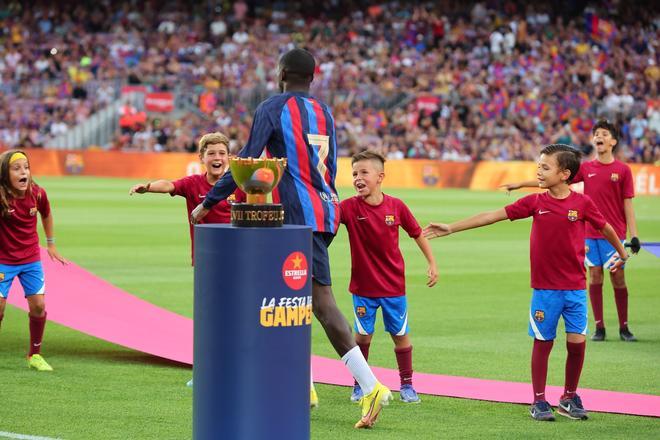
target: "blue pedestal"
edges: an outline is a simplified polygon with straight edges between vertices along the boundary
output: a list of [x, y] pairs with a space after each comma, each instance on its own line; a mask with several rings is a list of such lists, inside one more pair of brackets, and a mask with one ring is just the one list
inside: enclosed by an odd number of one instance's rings
[[195, 230], [194, 367], [193, 438], [197, 440], [216, 439], [310, 439], [309, 404], [311, 325], [312, 232], [310, 227], [286, 225], [280, 228], [237, 228], [226, 225], [197, 225]]

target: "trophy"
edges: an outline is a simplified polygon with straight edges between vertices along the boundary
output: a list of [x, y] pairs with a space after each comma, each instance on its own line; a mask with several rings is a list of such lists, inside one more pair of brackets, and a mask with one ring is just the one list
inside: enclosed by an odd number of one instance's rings
[[282, 205], [267, 203], [267, 194], [271, 193], [280, 181], [287, 163], [285, 158], [236, 158], [230, 159], [230, 168], [234, 182], [246, 193], [247, 203], [234, 203], [231, 207], [231, 222], [233, 226], [242, 227], [281, 227], [284, 220], [284, 211]]

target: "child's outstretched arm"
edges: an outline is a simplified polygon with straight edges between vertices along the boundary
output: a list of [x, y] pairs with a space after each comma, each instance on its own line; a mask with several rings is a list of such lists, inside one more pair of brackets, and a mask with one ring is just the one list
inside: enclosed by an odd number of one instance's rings
[[60, 255], [56, 248], [54, 234], [53, 217], [52, 213], [45, 217], [42, 216], [42, 223], [44, 231], [46, 236], [47, 244], [47, 251], [50, 257], [53, 261], [57, 261], [65, 265], [68, 264], [68, 261]]
[[504, 208], [499, 208], [501, 209], [481, 213], [469, 218], [465, 219], [449, 224], [435, 223], [431, 223], [423, 229], [423, 234], [427, 239], [431, 239], [448, 235], [465, 230], [476, 228], [488, 225], [507, 219], [508, 217]]
[[174, 184], [168, 180], [160, 179], [152, 182], [136, 184], [129, 191], [129, 196], [135, 193], [142, 194], [149, 192], [154, 193], [171, 193], [175, 188]]
[[438, 276], [438, 272], [437, 267], [433, 253], [430, 245], [428, 241], [424, 236], [425, 235], [421, 235], [415, 239], [415, 241], [427, 260], [428, 264], [427, 277], [428, 275], [427, 287], [433, 287], [437, 282]]
[[633, 253], [633, 254], [637, 254], [641, 249], [641, 245], [639, 240], [638, 235], [636, 220], [634, 209], [632, 201], [632, 198], [624, 198], [624, 212], [627, 226], [630, 237], [631, 237], [630, 242], [631, 246], [630, 247]]
[[602, 230], [600, 231], [607, 240], [616, 250], [620, 258], [610, 267], [610, 272], [616, 272], [620, 267], [624, 265], [628, 257], [628, 255], [623, 245], [620, 241], [616, 233], [609, 223], [606, 223]]
[[504, 184], [499, 186], [499, 188], [503, 188], [507, 190], [507, 193], [517, 189], [529, 187], [530, 188], [537, 188], [539, 185], [537, 180], [528, 180], [530, 181], [525, 181], [521, 182]]

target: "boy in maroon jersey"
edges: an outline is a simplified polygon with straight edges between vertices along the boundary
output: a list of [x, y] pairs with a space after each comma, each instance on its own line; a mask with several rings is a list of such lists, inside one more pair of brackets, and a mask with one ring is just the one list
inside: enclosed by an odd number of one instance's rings
[[[639, 252], [640, 245], [632, 199], [634, 195], [634, 185], [631, 170], [625, 163], [615, 159], [613, 153], [618, 143], [618, 132], [614, 124], [606, 120], [599, 120], [592, 128], [592, 144], [597, 153], [597, 158], [583, 163], [572, 183], [583, 182], [585, 195], [590, 196], [605, 218], [612, 226], [621, 242], [625, 241], [627, 229], [631, 238], [630, 243], [631, 251], [635, 254]], [[589, 294], [594, 315], [596, 330], [591, 339], [595, 341], [604, 341], [606, 336], [603, 314], [603, 267], [607, 268], [615, 251], [599, 231], [587, 223], [586, 238], [586, 263], [589, 268]], [[619, 334], [621, 339], [628, 342], [633, 342], [637, 340], [628, 327], [628, 293], [623, 266], [620, 271], [610, 272], [610, 279], [613, 287], [619, 323]], [[533, 182], [505, 185], [510, 190], [526, 186], [538, 186]]]
[[45, 190], [34, 183], [32, 179], [28, 159], [24, 152], [17, 150], [10, 150], [0, 155], [0, 324], [3, 318], [7, 297], [14, 278], [18, 278], [23, 287], [29, 310], [30, 347], [27, 357], [29, 367], [41, 371], [52, 371], [53, 369], [40, 354], [47, 315], [45, 308], [45, 285], [43, 268], [40, 258], [39, 238], [37, 232], [37, 212], [41, 215], [42, 223], [46, 237], [48, 254], [52, 260], [64, 264], [68, 263], [57, 251], [53, 234], [53, 217]]
[[[428, 262], [428, 287], [436, 284], [438, 274], [434, 257], [428, 241], [422, 234], [422, 230], [407, 206], [399, 199], [383, 194], [381, 187], [384, 176], [384, 157], [374, 152], [365, 151], [352, 156], [353, 183], [358, 195], [340, 202], [341, 223], [346, 225], [350, 243], [352, 268], [349, 290], [353, 294], [355, 339], [366, 360], [374, 330], [374, 324], [378, 308], [382, 309], [384, 325], [394, 342], [401, 383], [400, 398], [405, 403], [417, 403], [421, 401], [412, 385], [412, 347], [408, 333], [408, 311], [405, 293], [405, 279], [404, 260], [399, 248], [399, 225], [415, 240]], [[356, 381], [351, 399], [357, 402], [363, 397], [360, 386]]]
[[[204, 174], [190, 175], [174, 181], [161, 179], [145, 183], [136, 184], [129, 190], [129, 196], [135, 193], [142, 194], [149, 192], [156, 193], [168, 193], [172, 196], [185, 196], [188, 215], [185, 217], [189, 220], [192, 210], [205, 198], [207, 193], [213, 186], [227, 171], [230, 154], [229, 149], [229, 139], [222, 133], [216, 132], [204, 135], [199, 141], [199, 157], [206, 170]], [[230, 197], [217, 204], [204, 219], [202, 223], [229, 223], [231, 202], [245, 202], [245, 194], [238, 188]], [[191, 249], [194, 244], [194, 227], [190, 223]], [[194, 249], [192, 249], [191, 258], [194, 258]]]
[[[227, 171], [230, 154], [229, 147], [229, 139], [223, 134], [219, 132], [205, 134], [199, 141], [199, 157], [206, 170], [204, 174], [191, 175], [172, 181], [162, 179], [135, 185], [129, 190], [129, 196], [135, 193], [142, 194], [147, 192], [160, 193], [168, 193], [172, 196], [181, 196], [186, 198], [187, 215], [186, 219], [190, 218], [192, 210], [205, 198], [207, 193], [213, 186]], [[231, 196], [214, 206], [201, 223], [229, 223], [231, 203], [245, 201], [245, 194], [238, 188]], [[191, 261], [194, 266], [194, 227], [190, 223], [191, 249]], [[186, 385], [193, 386], [192, 378]]]
[[535, 420], [554, 421], [553, 410], [545, 398], [548, 359], [556, 334], [559, 317], [563, 317], [566, 330], [567, 359], [564, 392], [559, 402], [558, 413], [572, 419], [587, 419], [587, 412], [576, 392], [583, 364], [587, 329], [587, 307], [584, 264], [585, 252], [584, 243], [586, 222], [598, 230], [617, 251], [619, 258], [613, 258], [611, 272], [616, 272], [624, 263], [627, 258], [624, 248], [615, 231], [605, 220], [589, 196], [571, 191], [569, 184], [580, 168], [579, 152], [566, 145], [554, 144], [544, 148], [538, 161], [537, 172], [538, 187], [548, 189], [544, 193], [531, 194], [502, 209], [481, 214], [449, 224], [431, 224], [425, 228], [424, 233], [430, 239], [465, 230], [484, 226], [507, 219], [512, 220], [533, 217], [530, 242], [531, 284], [533, 292], [529, 318], [529, 335], [534, 337], [531, 366], [534, 400], [529, 412]]

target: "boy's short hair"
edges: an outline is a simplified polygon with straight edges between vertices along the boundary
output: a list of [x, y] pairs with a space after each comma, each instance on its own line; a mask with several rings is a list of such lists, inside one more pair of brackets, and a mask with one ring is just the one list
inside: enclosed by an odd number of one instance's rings
[[617, 141], [617, 145], [619, 140], [619, 135], [618, 130], [615, 124], [606, 119], [599, 119], [594, 125], [592, 129], [592, 135], [594, 135], [597, 129], [603, 129], [608, 130], [613, 138]]
[[230, 151], [230, 142], [227, 136], [220, 132], [206, 133], [198, 142], [198, 148], [200, 157], [203, 156], [207, 149], [209, 144], [223, 144], [226, 146], [228, 154]]
[[357, 162], [366, 160], [370, 160], [375, 161], [380, 163], [381, 169], [384, 169], [384, 165], [386, 160], [384, 156], [379, 153], [372, 150], [366, 150], [361, 152], [357, 153], [352, 156], [351, 164], [353, 165]]
[[581, 154], [578, 150], [568, 145], [562, 144], [551, 144], [544, 147], [539, 154], [552, 155], [556, 155], [557, 162], [561, 170], [570, 170], [570, 175], [566, 182], [571, 183], [579, 170]]

